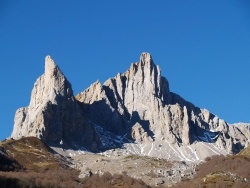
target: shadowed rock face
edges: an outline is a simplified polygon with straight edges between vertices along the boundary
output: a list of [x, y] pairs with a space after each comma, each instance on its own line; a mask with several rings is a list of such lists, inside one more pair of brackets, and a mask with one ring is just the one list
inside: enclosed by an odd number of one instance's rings
[[96, 134], [92, 125], [86, 120], [73, 95], [71, 85], [59, 68], [51, 58], [50, 56], [47, 56], [45, 60], [45, 73], [40, 77], [37, 80], [32, 91], [30, 103], [28, 107], [18, 109], [15, 116], [15, 120], [14, 129], [11, 137], [15, 139], [20, 139], [21, 137], [34, 136], [40, 138], [50, 145], [58, 145], [71, 146], [75, 144], [88, 147], [88, 148], [95, 147], [98, 143], [98, 139], [96, 138]]
[[[185, 147], [187, 156], [194, 155], [196, 157], [196, 148], [187, 148], [194, 143], [208, 143], [211, 151], [216, 147], [216, 151], [212, 154], [217, 154], [221, 149], [226, 153], [237, 152], [244, 147], [250, 137], [249, 125], [229, 125], [223, 120], [212, 114], [208, 111], [197, 107], [169, 90], [169, 85], [167, 79], [162, 76], [159, 67], [155, 65], [149, 53], [143, 53], [140, 58], [139, 62], [131, 64], [130, 68], [123, 74], [118, 74], [113, 78], [108, 79], [103, 85], [98, 81], [94, 83], [88, 88], [74, 97], [71, 85], [53, 60], [48, 55], [45, 60], [45, 73], [40, 77], [37, 80], [32, 91], [30, 103], [28, 107], [18, 109], [16, 113], [14, 128], [11, 138], [20, 139], [21, 137], [34, 136], [42, 139], [51, 146], [73, 147], [77, 145], [93, 151], [96, 150], [104, 150], [116, 147], [120, 147], [125, 143], [137, 143], [150, 151], [146, 154], [152, 153], [153, 144], [163, 145], [160, 147], [172, 149], [174, 153], [178, 153], [170, 144], [174, 145], [176, 148]], [[199, 145], [200, 150], [197, 153], [203, 154], [204, 145]], [[180, 155], [184, 155], [180, 151]]]

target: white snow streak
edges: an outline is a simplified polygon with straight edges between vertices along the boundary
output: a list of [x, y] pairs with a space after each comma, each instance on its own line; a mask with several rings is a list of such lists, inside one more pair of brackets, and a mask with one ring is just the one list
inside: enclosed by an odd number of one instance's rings
[[203, 143], [201, 142], [202, 145], [209, 149], [213, 152], [217, 154], [218, 155], [219, 155], [221, 154], [217, 152], [210, 147], [209, 147]]
[[151, 152], [152, 152], [154, 143], [151, 143], [151, 148], [148, 154], [149, 157]]
[[[200, 160], [195, 150], [193, 150], [191, 146], [188, 146], [188, 147], [191, 151], [191, 153], [195, 156], [196, 160]], [[195, 159], [194, 160], [195, 162]]]
[[179, 146], [177, 149], [181, 155], [184, 159], [184, 161], [193, 161], [189, 159], [185, 156]]
[[171, 144], [167, 142], [170, 147], [174, 152], [177, 156], [178, 157], [182, 160], [183, 159], [178, 153], [171, 145]]

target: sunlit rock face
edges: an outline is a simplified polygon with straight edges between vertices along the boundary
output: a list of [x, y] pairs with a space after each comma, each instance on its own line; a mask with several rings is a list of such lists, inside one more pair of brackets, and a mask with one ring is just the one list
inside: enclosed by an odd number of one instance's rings
[[239, 151], [247, 144], [250, 137], [250, 128], [249, 124], [239, 124], [231, 125], [204, 109], [199, 108], [184, 99], [178, 95], [170, 91], [167, 79], [161, 75], [160, 68], [154, 62], [149, 53], [142, 53], [138, 62], [132, 63], [129, 69], [124, 73], [120, 73], [102, 84], [98, 81], [94, 83], [88, 88], [74, 97], [71, 85], [62, 72], [49, 55], [45, 60], [45, 72], [35, 83], [32, 91], [30, 103], [28, 107], [18, 109], [15, 116], [15, 122], [13, 132], [11, 138], [18, 139], [22, 137], [33, 136], [40, 138], [50, 145], [54, 146], [84, 148], [93, 151], [105, 151], [112, 148], [122, 148], [132, 153], [178, 160], [195, 161], [201, 160], [208, 156], [213, 155], [233, 153]]
[[32, 90], [30, 103], [28, 107], [18, 109], [15, 116], [15, 120], [14, 129], [11, 138], [18, 139], [22, 137], [33, 136], [40, 138], [50, 145], [68, 145], [79, 144], [83, 146], [92, 147], [98, 143], [94, 129], [85, 118], [78, 104], [73, 95], [71, 85], [62, 72], [50, 56], [45, 57], [45, 73], [37, 79]]

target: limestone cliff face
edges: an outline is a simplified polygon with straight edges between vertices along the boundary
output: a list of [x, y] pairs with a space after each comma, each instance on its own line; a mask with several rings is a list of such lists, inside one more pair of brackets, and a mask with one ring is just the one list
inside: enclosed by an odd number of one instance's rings
[[154, 139], [166, 140], [168, 142], [179, 145], [189, 145], [197, 141], [204, 141], [214, 143], [220, 148], [229, 152], [234, 152], [243, 147], [249, 137], [240, 133], [239, 128], [234, 126], [230, 126], [223, 120], [212, 114], [206, 110], [201, 109], [186, 101], [175, 93], [170, 92], [168, 82], [166, 78], [162, 77], [161, 72], [159, 67], [155, 65], [149, 53], [143, 53], [140, 58], [139, 62], [132, 64], [128, 71], [106, 81], [103, 85], [98, 81], [90, 86], [90, 87], [76, 96], [77, 100], [82, 103], [82, 106], [89, 119], [96, 124], [115, 134], [122, 135], [126, 134], [128, 139], [132, 139], [136, 142], [140, 143], [145, 142], [154, 142]]
[[[133, 63], [128, 70], [122, 74], [118, 74], [113, 78], [108, 79], [103, 85], [98, 81], [94, 83], [88, 88], [74, 97], [71, 85], [62, 72], [49, 55], [45, 60], [45, 72], [42, 76], [38, 78], [34, 85], [29, 106], [17, 110], [15, 117], [15, 122], [13, 131], [11, 137], [15, 139], [20, 139], [21, 137], [34, 136], [43, 140], [51, 146], [60, 146], [66, 148], [83, 147], [89, 150], [96, 151], [101, 151], [117, 147], [123, 147], [128, 143], [136, 143], [138, 150], [136, 153], [140, 153], [144, 155], [159, 156], [184, 160], [199, 160], [210, 155], [237, 152], [249, 143], [250, 133], [250, 125], [242, 124], [231, 125], [204, 109], [200, 109], [182, 98], [178, 95], [170, 91], [168, 81], [161, 74], [160, 68], [155, 65], [149, 53], [143, 53], [137, 63]], [[133, 144], [132, 153], [136, 150]]]
[[45, 73], [36, 80], [32, 91], [30, 103], [28, 107], [18, 109], [15, 116], [15, 122], [13, 131], [11, 137], [15, 139], [18, 139], [22, 137], [33, 136], [40, 138], [50, 145], [62, 145], [67, 146], [77, 144], [91, 148], [99, 144], [93, 127], [86, 119], [73, 95], [71, 85], [59, 68], [51, 58], [50, 56], [47, 56], [45, 60]]
[[169, 91], [169, 85], [167, 79], [161, 76], [161, 72], [159, 67], [155, 65], [150, 54], [146, 53], [143, 53], [140, 58], [139, 62], [132, 64], [129, 70], [123, 74], [119, 74], [114, 78], [107, 80], [102, 86], [100, 82], [96, 82], [83, 92], [78, 94], [76, 98], [85, 105], [91, 104], [85, 110], [89, 118], [109, 130], [117, 134], [123, 134], [129, 132], [135, 140], [141, 140], [141, 135], [137, 132], [146, 132], [146, 137], [150, 137], [147, 140], [153, 141], [154, 137], [168, 140], [172, 143], [180, 142], [186, 144], [190, 144], [191, 140], [190, 135], [190, 123], [189, 110], [197, 110], [193, 105], [185, 101], [177, 95], [173, 94]]

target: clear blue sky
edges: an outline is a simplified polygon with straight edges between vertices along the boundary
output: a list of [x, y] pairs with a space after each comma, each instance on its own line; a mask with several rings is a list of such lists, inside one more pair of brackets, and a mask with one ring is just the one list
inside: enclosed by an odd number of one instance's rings
[[98, 79], [103, 82], [107, 79], [127, 70], [132, 62], [138, 61], [140, 54], [145, 51], [151, 53], [156, 64], [160, 65], [163, 75], [170, 81], [170, 89], [201, 108], [205, 108], [229, 122], [250, 122], [250, 0], [244, 0], [178, 0], [161, 0], [157, 1], [141, 0], [128, 0], [124, 1], [110, 0], [105, 1], [101, 0], [84, 1], [78, 0], [73, 1], [59, 0], [11, 0], [0, 0], [0, 76], [1, 84], [0, 107], [0, 140], [10, 136], [12, 130], [15, 112], [17, 108], [28, 105], [32, 88], [35, 81], [44, 71], [44, 57], [49, 54], [54, 58], [71, 83], [75, 94], [87, 88], [90, 84]]

